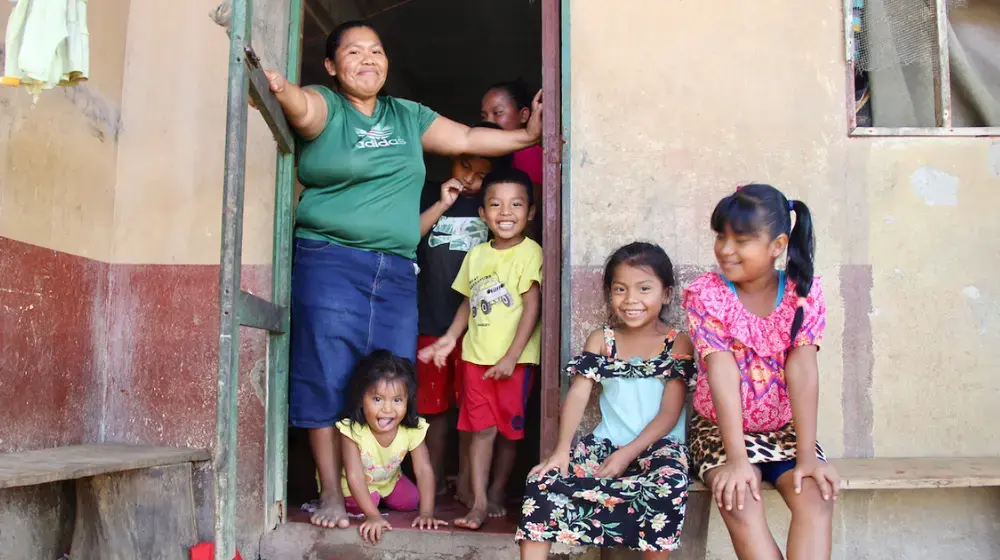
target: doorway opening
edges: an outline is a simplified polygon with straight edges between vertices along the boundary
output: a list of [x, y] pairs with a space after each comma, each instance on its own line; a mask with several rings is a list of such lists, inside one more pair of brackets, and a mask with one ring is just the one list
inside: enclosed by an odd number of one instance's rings
[[[380, 34], [389, 59], [389, 74], [383, 94], [416, 101], [451, 119], [469, 125], [481, 122], [481, 101], [492, 84], [519, 80], [531, 94], [543, 87], [543, 179], [537, 187], [535, 225], [542, 242], [544, 256], [542, 295], [542, 361], [525, 409], [525, 437], [518, 446], [516, 463], [507, 486], [507, 519], [488, 522], [489, 532], [513, 530], [526, 474], [555, 443], [559, 403], [561, 226], [559, 205], [561, 186], [560, 75], [559, 0], [305, 0], [302, 45], [301, 85], [332, 85], [332, 79], [324, 70], [326, 35], [341, 22], [360, 19], [371, 23]], [[301, 508], [318, 497], [313, 463], [305, 430], [290, 429], [287, 500], [288, 521], [308, 521], [308, 511]], [[428, 184], [439, 185], [451, 177], [451, 163], [448, 158], [425, 154]], [[437, 499], [439, 517], [464, 515], [465, 509], [453, 500], [451, 491]], [[450, 475], [456, 474], [459, 454], [457, 436], [453, 429], [444, 472]]]

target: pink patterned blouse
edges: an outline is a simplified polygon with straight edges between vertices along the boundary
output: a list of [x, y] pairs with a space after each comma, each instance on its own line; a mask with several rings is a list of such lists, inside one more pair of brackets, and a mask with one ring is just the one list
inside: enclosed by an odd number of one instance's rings
[[798, 298], [791, 280], [787, 281], [783, 296], [769, 316], [763, 319], [746, 309], [726, 280], [717, 273], [706, 273], [693, 282], [684, 292], [683, 303], [688, 319], [691, 338], [697, 351], [699, 372], [693, 405], [698, 414], [715, 423], [717, 418], [709, 387], [704, 358], [714, 352], [732, 352], [741, 373], [741, 395], [744, 415], [743, 428], [745, 433], [775, 432], [792, 420], [792, 413], [784, 375], [784, 367], [788, 349], [793, 346], [820, 345], [825, 330], [826, 308], [819, 276], [815, 278], [807, 298], [803, 324], [792, 345], [789, 338]]

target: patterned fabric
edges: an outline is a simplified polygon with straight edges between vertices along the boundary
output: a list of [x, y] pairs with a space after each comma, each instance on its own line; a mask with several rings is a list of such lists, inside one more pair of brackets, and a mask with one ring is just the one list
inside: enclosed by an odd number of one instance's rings
[[[569, 475], [564, 476], [556, 471], [528, 478], [522, 506], [522, 518], [514, 540], [559, 542], [574, 545], [621, 546], [644, 551], [673, 550], [677, 548], [686, 506], [688, 482], [687, 449], [681, 441], [669, 435], [651, 445], [617, 478], [595, 478], [595, 474], [603, 462], [619, 448], [609, 439], [590, 433], [578, 442], [571, 453]], [[570, 360], [566, 368], [569, 375], [580, 375], [605, 385], [655, 379], [666, 381], [678, 378], [692, 389], [696, 370], [692, 357], [671, 354], [677, 331], [671, 330], [667, 335], [662, 353], [649, 360], [618, 358], [613, 331], [605, 327], [605, 355], [587, 352]], [[640, 414], [634, 401], [631, 411], [627, 402], [605, 402], [602, 394], [602, 413], [628, 417]], [[659, 408], [658, 400], [653, 415]]]
[[607, 379], [630, 378], [682, 379], [688, 386], [689, 390], [694, 388], [696, 368], [692, 356], [672, 355], [672, 347], [678, 332], [672, 329], [667, 335], [663, 352], [650, 360], [633, 359], [629, 360], [617, 357], [613, 331], [605, 327], [605, 340], [607, 355], [603, 355], [587, 352], [573, 358], [567, 364], [566, 371], [569, 376], [580, 375], [599, 383]]
[[[696, 413], [692, 419], [690, 430], [690, 455], [693, 468], [699, 479], [704, 480], [705, 473], [713, 468], [725, 465], [726, 455], [720, 431], [717, 425]], [[756, 464], [796, 459], [796, 436], [793, 423], [788, 423], [777, 431], [761, 433], [744, 433], [744, 439], [748, 457], [751, 463]], [[817, 442], [816, 449], [817, 457], [825, 461], [825, 455], [821, 447]]]
[[626, 471], [621, 478], [596, 478], [594, 474], [606, 458], [618, 449], [609, 441], [586, 435], [575, 447], [571, 456], [569, 475], [565, 477], [556, 471], [528, 479], [522, 505], [522, 518], [515, 535], [515, 541], [559, 542], [571, 545], [623, 546], [642, 551], [674, 550], [678, 547], [686, 506], [689, 485], [687, 455], [684, 445], [670, 438], [663, 438], [648, 448]]
[[[388, 446], [382, 446], [367, 424], [358, 424], [346, 419], [337, 423], [335, 428], [355, 442], [358, 446], [369, 492], [376, 492], [385, 498], [392, 493], [401, 475], [401, 465], [407, 453], [419, 447], [424, 441], [429, 424], [421, 417], [416, 428], [398, 427], [396, 436]], [[342, 489], [345, 497], [351, 496], [346, 469], [342, 473]]]
[[[632, 442], [660, 412], [664, 390], [668, 381], [678, 379], [687, 385], [688, 390], [693, 389], [695, 366], [691, 355], [674, 355], [673, 349], [677, 334], [672, 328], [667, 334], [660, 354], [649, 360], [636, 359], [626, 360], [618, 357], [613, 330], [606, 327], [604, 331], [605, 344], [604, 355], [586, 353], [570, 362], [568, 373], [572, 375], [576, 373], [600, 382], [602, 389], [599, 400], [601, 423], [592, 431], [596, 437], [610, 440], [614, 445], [623, 446]], [[685, 441], [687, 421], [686, 410], [682, 410], [674, 427], [668, 435], [681, 442]]]
[[747, 310], [738, 297], [717, 273], [707, 273], [696, 280], [684, 293], [684, 305], [688, 318], [691, 337], [698, 355], [699, 374], [694, 399], [694, 410], [712, 422], [717, 422], [706, 374], [705, 358], [713, 352], [732, 352], [741, 373], [741, 393], [744, 416], [744, 432], [773, 432], [788, 424], [792, 417], [784, 373], [788, 348], [820, 344], [825, 330], [826, 307], [819, 276], [815, 278], [804, 308], [804, 322], [794, 342], [790, 340], [791, 325], [795, 314], [797, 296], [794, 283], [788, 279], [785, 295], [772, 313], [763, 319]]

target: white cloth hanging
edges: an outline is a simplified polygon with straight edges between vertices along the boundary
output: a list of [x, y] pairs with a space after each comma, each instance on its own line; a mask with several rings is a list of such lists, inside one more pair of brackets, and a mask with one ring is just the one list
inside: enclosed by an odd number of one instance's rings
[[6, 30], [4, 74], [0, 81], [4, 85], [25, 86], [35, 97], [43, 90], [59, 85], [74, 85], [87, 79], [89, 72], [89, 35], [86, 18], [87, 0], [18, 0], [10, 16]]

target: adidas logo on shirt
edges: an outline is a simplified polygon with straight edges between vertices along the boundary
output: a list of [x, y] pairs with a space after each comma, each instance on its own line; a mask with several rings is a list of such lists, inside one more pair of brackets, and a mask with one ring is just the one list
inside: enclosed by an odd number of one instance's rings
[[367, 131], [356, 127], [355, 131], [359, 137], [358, 143], [354, 145], [355, 149], [375, 148], [408, 144], [403, 138], [391, 138], [394, 131], [394, 126], [384, 126], [377, 124]]

